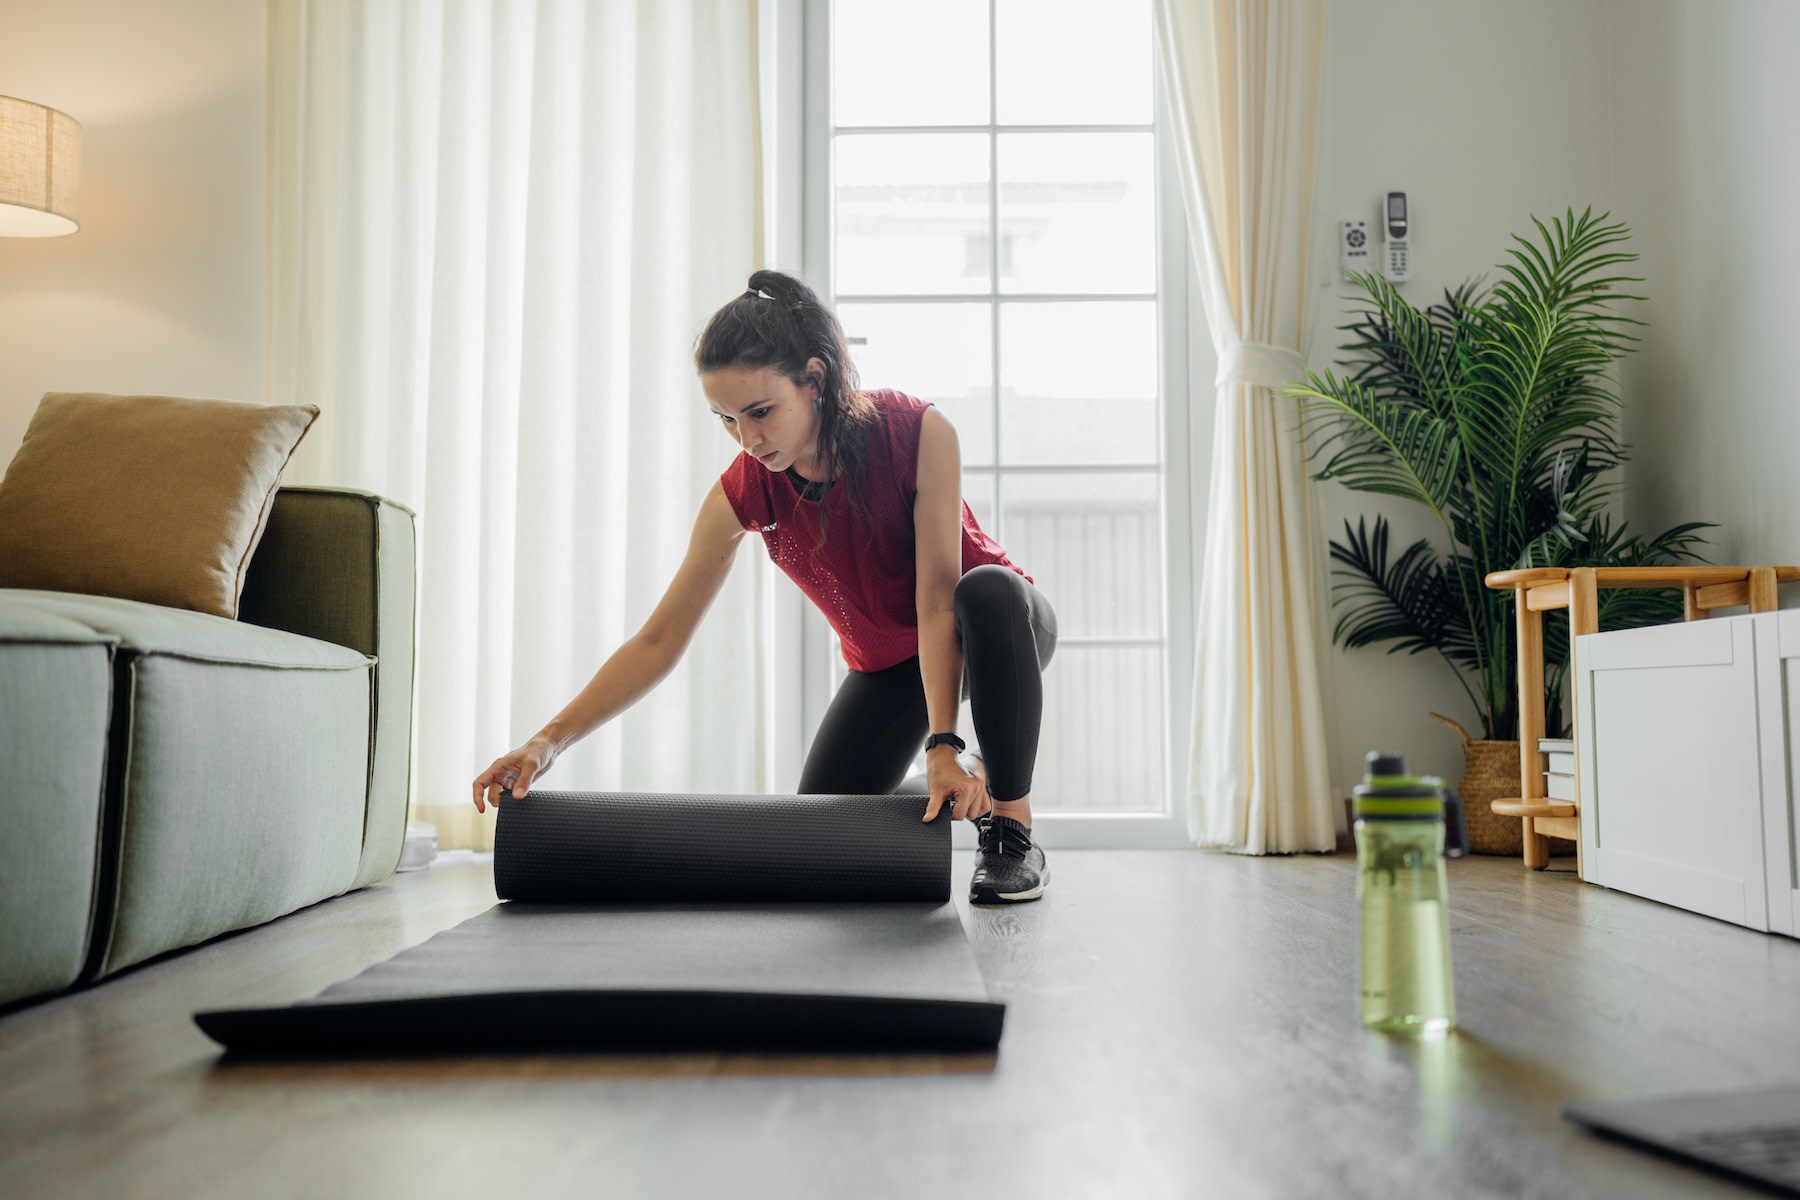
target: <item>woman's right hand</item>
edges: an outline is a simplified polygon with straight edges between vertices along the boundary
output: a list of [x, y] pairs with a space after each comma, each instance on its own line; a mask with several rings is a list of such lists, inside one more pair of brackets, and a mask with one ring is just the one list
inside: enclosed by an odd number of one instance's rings
[[473, 783], [473, 800], [478, 812], [485, 812], [488, 804], [498, 804], [502, 794], [509, 791], [519, 796], [528, 791], [536, 778], [548, 770], [558, 755], [554, 744], [543, 738], [533, 738], [523, 746], [495, 760]]

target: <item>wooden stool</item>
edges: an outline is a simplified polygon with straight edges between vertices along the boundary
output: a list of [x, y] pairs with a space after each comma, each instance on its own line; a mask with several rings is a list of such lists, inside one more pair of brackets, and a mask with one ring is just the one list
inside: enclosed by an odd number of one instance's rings
[[1800, 579], [1800, 567], [1669, 566], [1653, 567], [1531, 568], [1491, 573], [1484, 580], [1490, 589], [1514, 591], [1517, 626], [1521, 797], [1492, 802], [1493, 813], [1522, 818], [1525, 866], [1542, 871], [1549, 864], [1548, 836], [1572, 838], [1576, 841], [1578, 870], [1582, 875], [1579, 791], [1575, 803], [1548, 800], [1539, 741], [1544, 735], [1542, 611], [1568, 607], [1572, 650], [1574, 637], [1598, 631], [1598, 590], [1602, 588], [1682, 588], [1685, 620], [1705, 619], [1712, 609], [1748, 605], [1752, 613], [1777, 609], [1777, 582]]

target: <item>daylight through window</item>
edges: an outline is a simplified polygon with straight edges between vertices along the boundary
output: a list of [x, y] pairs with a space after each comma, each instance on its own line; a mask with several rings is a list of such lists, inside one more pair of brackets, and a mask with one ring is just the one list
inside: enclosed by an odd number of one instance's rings
[[866, 387], [896, 387], [938, 405], [957, 427], [963, 455], [965, 497], [980, 523], [1037, 582], [1058, 612], [1061, 641], [1046, 678], [1046, 710], [1033, 807], [1046, 812], [1163, 811], [1166, 666], [1157, 187], [1152, 31], [1147, 0], [925, 0], [897, 6], [884, 0], [836, 0], [832, 10], [832, 291]]

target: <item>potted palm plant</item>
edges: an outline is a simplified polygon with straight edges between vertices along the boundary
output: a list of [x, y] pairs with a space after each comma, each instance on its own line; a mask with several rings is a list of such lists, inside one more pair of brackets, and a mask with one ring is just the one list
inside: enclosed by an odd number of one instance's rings
[[[1473, 850], [1516, 854], [1522, 837], [1517, 819], [1492, 817], [1487, 801], [1517, 791], [1519, 764], [1515, 629], [1510, 593], [1491, 591], [1483, 580], [1492, 571], [1534, 566], [1650, 566], [1697, 559], [1703, 523], [1684, 523], [1650, 538], [1631, 533], [1607, 511], [1627, 449], [1618, 436], [1614, 363], [1632, 349], [1634, 320], [1618, 311], [1635, 279], [1617, 272], [1637, 256], [1619, 248], [1629, 235], [1625, 225], [1571, 209], [1564, 219], [1534, 220], [1536, 240], [1518, 236], [1491, 289], [1473, 280], [1421, 311], [1378, 274], [1352, 274], [1362, 293], [1337, 372], [1326, 370], [1287, 390], [1300, 399], [1316, 478], [1421, 504], [1437, 517], [1442, 533], [1392, 553], [1387, 518], [1346, 520], [1344, 541], [1332, 541], [1335, 642], [1352, 648], [1387, 643], [1390, 653], [1438, 653], [1470, 698], [1480, 736], [1472, 738], [1454, 721], [1467, 753], [1464, 793]], [[1607, 590], [1600, 595], [1601, 628], [1620, 628], [1681, 619], [1680, 594], [1653, 590]], [[1571, 651], [1565, 622], [1545, 622], [1546, 729], [1564, 730], [1563, 693]]]

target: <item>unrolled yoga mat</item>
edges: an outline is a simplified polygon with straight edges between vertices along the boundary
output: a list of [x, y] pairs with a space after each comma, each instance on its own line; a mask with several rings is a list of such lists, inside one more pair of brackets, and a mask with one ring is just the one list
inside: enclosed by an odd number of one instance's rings
[[948, 821], [922, 822], [922, 797], [718, 797], [536, 792], [502, 804], [495, 851], [496, 889], [512, 899], [293, 1007], [197, 1013], [199, 1027], [234, 1052], [320, 1055], [375, 1052], [455, 1053], [533, 1049], [987, 1050], [999, 1043], [1005, 1005], [990, 1001], [948, 892]]

